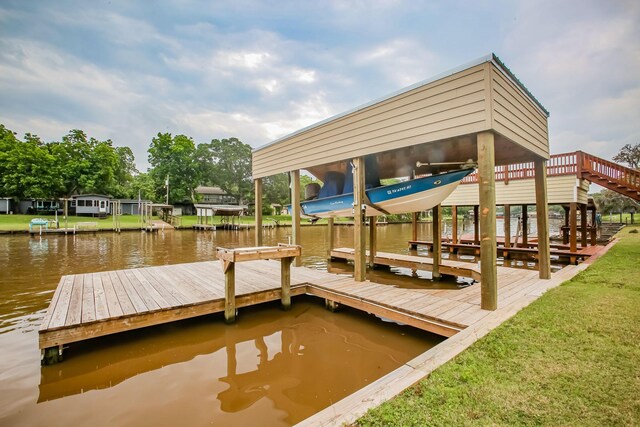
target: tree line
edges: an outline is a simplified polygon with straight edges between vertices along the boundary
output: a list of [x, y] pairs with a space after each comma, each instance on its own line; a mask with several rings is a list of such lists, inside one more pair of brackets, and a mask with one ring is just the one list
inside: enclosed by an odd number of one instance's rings
[[[158, 133], [151, 141], [148, 150], [149, 169], [145, 172], [137, 171], [133, 151], [127, 146], [115, 146], [111, 140], [100, 141], [77, 129], [72, 130], [59, 141], [44, 142], [36, 135], [27, 133], [22, 140], [0, 123], [0, 197], [13, 197], [17, 199], [62, 199], [77, 194], [103, 194], [118, 198], [144, 199], [159, 202], [165, 201], [167, 177], [169, 184], [169, 203], [198, 202], [195, 190], [198, 186], [218, 186], [243, 205], [253, 201], [253, 184], [251, 178], [251, 147], [236, 138], [214, 139], [207, 143], [196, 144], [192, 138], [182, 134]], [[289, 204], [289, 178], [286, 173], [263, 178], [264, 205], [267, 210], [271, 203]], [[639, 206], [631, 199], [605, 189], [594, 197], [600, 209], [604, 213], [626, 211]], [[640, 144], [632, 145], [626, 144], [612, 160], [637, 169], [640, 165]], [[302, 175], [301, 180], [301, 193], [312, 178]]]
[[[181, 134], [159, 133], [151, 140], [148, 150], [149, 169], [145, 172], [137, 171], [133, 151], [127, 146], [115, 146], [112, 140], [100, 141], [77, 129], [72, 130], [59, 141], [44, 142], [36, 135], [28, 133], [20, 140], [13, 131], [0, 124], [0, 197], [12, 197], [16, 199], [62, 199], [78, 194], [103, 194], [118, 198], [142, 199], [164, 202], [166, 194], [166, 182], [169, 182], [169, 203], [198, 202], [195, 190], [198, 186], [217, 186], [243, 204], [253, 201], [253, 184], [251, 178], [251, 147], [236, 138], [214, 139], [207, 143], [196, 144], [192, 138]], [[265, 205], [273, 203], [285, 204], [289, 203], [289, 182], [286, 173], [265, 178], [263, 194]], [[303, 181], [311, 181], [306, 176]]]

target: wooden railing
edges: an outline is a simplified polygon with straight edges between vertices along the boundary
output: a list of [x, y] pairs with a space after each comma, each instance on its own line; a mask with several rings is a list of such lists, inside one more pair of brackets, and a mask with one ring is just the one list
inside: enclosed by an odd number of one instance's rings
[[640, 171], [629, 168], [580, 151], [577, 152], [578, 176], [585, 178], [589, 177], [585, 175], [594, 175], [608, 180], [611, 182], [630, 189], [631, 190], [640, 191]]
[[[552, 155], [546, 164], [548, 177], [573, 175], [579, 178], [584, 179], [634, 199], [640, 202], [640, 171], [632, 169], [581, 151]], [[495, 167], [495, 180], [507, 183], [511, 180], [528, 179], [533, 179], [535, 175], [534, 162], [528, 162]], [[462, 184], [478, 183], [478, 174], [474, 172], [463, 179]]]
[[[578, 171], [577, 163], [578, 152], [567, 153], [552, 155], [547, 162], [547, 176], [577, 175]], [[496, 181], [503, 181], [507, 182], [511, 180], [528, 179], [533, 179], [535, 176], [534, 162], [526, 162], [495, 167], [495, 177]], [[464, 178], [462, 183], [478, 183], [478, 178], [477, 173], [473, 173]]]

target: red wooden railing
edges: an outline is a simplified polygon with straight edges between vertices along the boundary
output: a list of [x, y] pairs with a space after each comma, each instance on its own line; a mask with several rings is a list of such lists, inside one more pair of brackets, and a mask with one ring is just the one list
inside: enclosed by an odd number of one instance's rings
[[[567, 153], [552, 155], [547, 162], [547, 176], [576, 175], [578, 171], [577, 166], [577, 151], [571, 153]], [[535, 176], [534, 162], [527, 162], [495, 167], [495, 177], [496, 181], [506, 181], [522, 179], [533, 179]], [[472, 173], [463, 179], [462, 183], [478, 183], [478, 178], [477, 173]]]
[[606, 179], [611, 183], [628, 188], [632, 190], [640, 191], [640, 171], [629, 168], [597, 157], [583, 152], [577, 151], [579, 171], [578, 175], [589, 180], [589, 176], [599, 177], [601, 179]]
[[[547, 177], [574, 175], [633, 198], [640, 201], [640, 171], [617, 164], [581, 151], [557, 154], [551, 156], [547, 163]], [[495, 180], [507, 183], [511, 180], [526, 179], [533, 179], [535, 175], [534, 162], [527, 162], [495, 167]], [[462, 183], [478, 183], [477, 173], [473, 173], [464, 178]]]

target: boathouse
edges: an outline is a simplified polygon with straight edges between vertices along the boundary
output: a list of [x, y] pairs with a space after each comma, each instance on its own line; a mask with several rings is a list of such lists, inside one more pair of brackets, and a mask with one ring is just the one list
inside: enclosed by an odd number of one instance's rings
[[[492, 54], [433, 78], [420, 82], [288, 135], [253, 151], [252, 173], [255, 185], [256, 213], [256, 246], [262, 245], [262, 178], [281, 173], [290, 173], [292, 186], [293, 243], [300, 244], [300, 171], [305, 170], [323, 181], [329, 172], [346, 172], [349, 164], [354, 164], [354, 206], [365, 206], [365, 158], [375, 158], [380, 179], [434, 174], [457, 168], [470, 160], [477, 165], [481, 258], [481, 307], [491, 311], [497, 309], [496, 230], [496, 196], [495, 167], [530, 162], [534, 170], [539, 249], [539, 278], [550, 279], [549, 239], [547, 221], [547, 187], [545, 162], [549, 157], [548, 112], [496, 55]], [[363, 282], [366, 277], [365, 216], [357, 212], [354, 217], [354, 279]], [[434, 227], [433, 271], [437, 273], [441, 254], [440, 220], [435, 220]], [[370, 254], [375, 258], [375, 226], [370, 226]], [[332, 243], [332, 220], [329, 220], [328, 242]], [[434, 209], [435, 218], [439, 218], [439, 206]]]

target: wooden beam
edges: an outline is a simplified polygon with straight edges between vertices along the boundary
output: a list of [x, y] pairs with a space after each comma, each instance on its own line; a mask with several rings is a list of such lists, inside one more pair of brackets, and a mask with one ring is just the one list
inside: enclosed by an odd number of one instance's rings
[[504, 205], [504, 245], [507, 249], [511, 247], [511, 236], [510, 219], [511, 215], [510, 210], [510, 205], [506, 204], [508, 205]]
[[291, 269], [290, 267], [295, 258], [293, 257], [287, 257], [280, 260], [281, 264], [281, 304], [284, 310], [289, 310], [291, 306], [291, 290], [290, 292], [291, 284]]
[[234, 323], [236, 314], [235, 295], [235, 262], [225, 262], [225, 311], [224, 315], [226, 323]]
[[[299, 245], [301, 244], [300, 211], [300, 170], [295, 170], [291, 172], [291, 189], [292, 219], [292, 244]], [[295, 263], [296, 266], [301, 266], [301, 258], [297, 256]]]
[[327, 221], [327, 234], [326, 238], [327, 242], [327, 249], [326, 258], [329, 259], [331, 258], [331, 251], [334, 247], [334, 219], [332, 218], [328, 218]]
[[255, 192], [255, 246], [263, 246], [263, 240], [262, 236], [263, 232], [262, 201], [262, 178], [257, 178], [254, 180]]
[[577, 202], [571, 202], [569, 206], [569, 244], [571, 253], [577, 251]]
[[570, 208], [566, 206], [563, 206], [564, 212], [564, 227], [561, 234], [562, 234], [563, 244], [569, 244], [569, 224], [570, 212]]
[[451, 207], [452, 213], [452, 243], [457, 244], [458, 242], [458, 220], [457, 205], [456, 207], [455, 205]]
[[521, 208], [522, 210], [522, 247], [527, 247], [528, 245], [528, 206], [523, 204]]
[[587, 233], [587, 205], [585, 204], [580, 204], [580, 213], [581, 243], [581, 247], [587, 247], [588, 238]]
[[551, 279], [551, 274], [550, 247], [548, 220], [547, 180], [546, 167], [546, 160], [538, 158], [534, 161], [535, 173], [536, 212], [537, 223], [538, 251], [539, 279]]
[[441, 277], [440, 268], [442, 253], [442, 232], [441, 213], [442, 211], [440, 203], [432, 209], [432, 215], [433, 223], [432, 221], [433, 239], [433, 265], [432, 276], [434, 280], [439, 280]]
[[369, 264], [371, 268], [375, 268], [375, 262], [374, 262], [377, 251], [377, 219], [376, 215], [369, 218]]
[[417, 226], [418, 216], [418, 212], [414, 212], [411, 214], [412, 222], [412, 240], [418, 240], [418, 231]]
[[474, 244], [480, 244], [479, 217], [479, 207], [480, 206], [477, 205], [473, 206], [474, 218]]
[[[597, 244], [597, 224], [596, 213], [596, 209], [594, 206], [591, 210], [591, 231], [590, 235], [591, 239], [591, 245], [594, 246]], [[633, 214], [632, 217], [633, 219]]]
[[364, 199], [365, 181], [364, 177], [365, 173], [365, 164], [363, 156], [353, 159], [354, 166], [353, 171], [354, 175], [353, 179], [354, 187], [354, 247], [355, 251], [354, 270], [354, 277], [355, 281], [366, 281], [366, 243], [364, 221], [364, 213], [361, 208], [364, 203]]
[[494, 134], [490, 132], [482, 132], [477, 135], [478, 166], [480, 225], [481, 234], [480, 238], [481, 252], [481, 258], [480, 262], [482, 279], [481, 284], [481, 308], [487, 310], [496, 310], [498, 297], [496, 255], [497, 249], [496, 234], [495, 169], [495, 149]]

